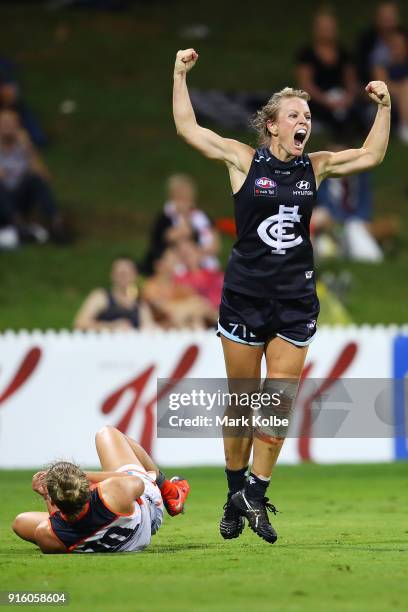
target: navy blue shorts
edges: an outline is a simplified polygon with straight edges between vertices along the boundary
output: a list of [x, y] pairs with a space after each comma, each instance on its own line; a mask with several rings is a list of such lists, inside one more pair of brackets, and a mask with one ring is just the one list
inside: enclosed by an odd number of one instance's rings
[[318, 297], [314, 294], [295, 299], [272, 300], [245, 295], [228, 289], [224, 287], [221, 301], [218, 325], [218, 334], [236, 342], [260, 347], [273, 337], [278, 336], [298, 346], [307, 346], [314, 338], [320, 308]]

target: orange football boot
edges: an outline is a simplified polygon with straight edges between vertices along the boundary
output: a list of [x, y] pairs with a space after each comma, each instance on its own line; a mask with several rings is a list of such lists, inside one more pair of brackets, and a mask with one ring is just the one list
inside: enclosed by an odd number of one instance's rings
[[168, 480], [164, 481], [161, 487], [161, 493], [166, 510], [170, 516], [175, 516], [183, 512], [184, 512], [184, 504], [191, 488], [188, 481], [177, 476], [175, 476]]

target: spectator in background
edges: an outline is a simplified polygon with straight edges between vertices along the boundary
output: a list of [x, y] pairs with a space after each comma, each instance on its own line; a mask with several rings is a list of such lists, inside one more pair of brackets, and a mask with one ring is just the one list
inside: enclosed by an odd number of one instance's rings
[[319, 12], [315, 15], [313, 23], [313, 38], [311, 46], [302, 49], [297, 55], [296, 70], [298, 83], [301, 88], [309, 92], [312, 98], [309, 104], [313, 118], [331, 129], [336, 137], [346, 130], [352, 133], [363, 127], [360, 108], [357, 97], [357, 77], [355, 68], [348, 53], [339, 43], [338, 36], [337, 20], [332, 12], [327, 9]]
[[373, 67], [379, 65], [388, 65], [390, 57], [389, 38], [400, 26], [400, 16], [398, 4], [392, 1], [383, 1], [378, 4], [375, 12], [373, 24], [359, 36], [356, 49], [358, 66], [358, 73], [361, 83], [365, 84], [374, 78], [373, 71]]
[[157, 218], [151, 231], [150, 242], [145, 260], [142, 265], [143, 272], [151, 275], [153, 263], [167, 246], [176, 244], [180, 241], [186, 239], [193, 239], [201, 249], [202, 257], [202, 267], [209, 269], [219, 269], [218, 257], [219, 245], [218, 235], [206, 213], [196, 207], [196, 187], [192, 178], [184, 174], [174, 174], [167, 180], [167, 201], [164, 206], [164, 210]]
[[125, 331], [136, 329], [145, 329], [154, 326], [150, 310], [146, 303], [139, 299], [139, 294], [137, 286], [138, 272], [135, 264], [131, 257], [124, 255], [115, 258], [112, 264], [111, 273], [111, 290], [96, 289], [91, 292], [79, 310], [74, 321], [75, 329], [84, 330], [102, 330]]
[[210, 269], [203, 268], [201, 251], [195, 242], [189, 239], [184, 239], [178, 243], [177, 250], [182, 265], [179, 267], [179, 271], [176, 270], [176, 277], [175, 279], [177, 283], [191, 288], [198, 294], [207, 300], [216, 309], [218, 309], [221, 301], [221, 296], [223, 281], [223, 273], [219, 270]]
[[[370, 172], [363, 172], [355, 175], [351, 175], [340, 178], [329, 178], [322, 183], [317, 194], [317, 206], [313, 212], [311, 224], [313, 232], [314, 246], [317, 257], [341, 255], [357, 260], [363, 261], [378, 262], [384, 258], [382, 252], [370, 230], [373, 217], [373, 196]], [[344, 144], [328, 145], [328, 150], [346, 150], [350, 145]], [[340, 240], [341, 245], [336, 244], [336, 226], [342, 228]]]
[[14, 111], [1, 111], [0, 116], [0, 216], [5, 224], [12, 224], [16, 226], [22, 240], [36, 239], [43, 243], [49, 235], [42, 227], [35, 224], [27, 224], [27, 219], [31, 212], [38, 206], [46, 219], [53, 238], [57, 241], [63, 240], [62, 220], [53, 194], [49, 184], [50, 176], [47, 168], [32, 144], [28, 135], [21, 127], [18, 116]]
[[145, 283], [143, 289], [143, 297], [152, 309], [156, 322], [166, 329], [173, 328], [204, 329], [215, 324], [218, 317], [218, 310], [212, 306], [208, 300], [198, 293], [192, 287], [176, 282], [176, 275], [181, 269], [181, 263], [180, 258], [175, 247], [167, 247], [160, 256], [153, 262], [154, 273]]
[[0, 55], [0, 110], [13, 110], [19, 115], [20, 121], [23, 127], [28, 133], [33, 143], [39, 147], [44, 147], [47, 143], [47, 139], [45, 134], [37, 120], [22, 98], [20, 85], [18, 79], [16, 67], [12, 61], [6, 57]]
[[408, 35], [404, 30], [398, 29], [388, 35], [387, 46], [389, 53], [387, 60], [382, 63], [377, 63], [373, 68], [373, 77], [377, 80], [382, 80], [386, 82], [393, 99], [399, 125], [398, 130], [401, 141], [408, 145]]

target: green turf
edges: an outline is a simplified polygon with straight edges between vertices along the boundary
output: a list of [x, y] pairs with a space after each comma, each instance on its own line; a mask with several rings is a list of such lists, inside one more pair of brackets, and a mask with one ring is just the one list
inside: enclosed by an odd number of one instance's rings
[[[91, 288], [107, 283], [109, 261], [114, 253], [126, 251], [140, 258], [146, 245], [146, 234], [154, 213], [161, 209], [164, 197], [163, 186], [166, 176], [175, 171], [190, 172], [198, 182], [201, 206], [213, 216], [232, 215], [232, 207], [226, 170], [222, 166], [206, 160], [176, 137], [171, 114], [172, 67], [176, 50], [194, 45], [200, 53], [199, 63], [189, 78], [191, 86], [208, 89], [273, 91], [294, 81], [293, 60], [297, 49], [308, 41], [312, 15], [321, 0], [309, 0], [306, 12], [303, 0], [292, 0], [289, 13], [271, 8], [263, 11], [238, 9], [234, 0], [211, 0], [193, 5], [185, 0], [170, 3], [157, 1], [136, 4], [129, 13], [112, 13], [78, 10], [48, 11], [31, 3], [7, 3], [1, 10], [0, 29], [1, 51], [14, 57], [22, 66], [26, 97], [44, 124], [51, 141], [45, 155], [54, 177], [54, 186], [64, 212], [78, 233], [77, 243], [69, 248], [27, 248], [23, 253], [0, 254], [0, 329], [69, 327], [76, 309]], [[381, 266], [346, 264], [355, 278], [348, 305], [355, 323], [405, 323], [408, 285], [402, 281], [408, 267], [408, 241], [401, 240], [400, 249]], [[408, 148], [394, 139], [383, 165], [375, 171], [375, 208], [378, 213], [400, 215], [403, 230], [408, 226], [406, 209]], [[350, 48], [357, 33], [368, 25], [374, 5], [346, 0], [336, 5], [343, 42]], [[210, 29], [210, 38], [200, 41], [180, 37], [183, 26], [204, 22]], [[69, 116], [60, 113], [60, 104], [67, 99], [76, 101], [77, 111]], [[223, 135], [254, 142], [254, 135], [221, 131]], [[310, 151], [327, 146], [324, 137], [310, 142]], [[224, 263], [231, 243], [225, 239], [223, 247]], [[407, 6], [401, 2], [402, 11], [407, 19]]]
[[329, 612], [404, 610], [408, 608], [408, 546], [406, 464], [330, 466], [305, 465], [293, 467], [281, 466], [276, 471], [270, 496], [281, 511], [273, 520], [280, 537], [275, 546], [267, 545], [247, 528], [238, 541], [223, 541], [218, 534], [218, 522], [225, 493], [224, 475], [221, 468], [184, 469], [183, 473], [190, 479], [192, 490], [186, 515], [167, 520], [149, 549], [142, 554], [65, 556], [44, 556], [31, 545], [18, 540], [11, 532], [9, 526], [13, 516], [21, 510], [41, 510], [41, 502], [30, 490], [30, 473], [22, 471], [0, 471], [2, 498], [0, 538], [0, 590], [66, 590], [72, 599], [69, 609], [160, 611], [218, 610], [260, 610]]

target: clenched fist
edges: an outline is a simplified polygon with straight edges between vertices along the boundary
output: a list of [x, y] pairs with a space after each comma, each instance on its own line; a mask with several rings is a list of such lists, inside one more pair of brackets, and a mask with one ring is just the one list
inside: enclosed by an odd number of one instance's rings
[[382, 81], [370, 81], [365, 88], [365, 89], [371, 99], [378, 104], [383, 106], [390, 107], [391, 103], [390, 95], [386, 84]]
[[48, 493], [45, 480], [47, 473], [48, 472], [42, 471], [35, 473], [32, 479], [32, 488], [35, 492], [44, 497], [48, 494]]
[[174, 71], [174, 75], [181, 74], [185, 74], [191, 70], [194, 66], [198, 58], [198, 54], [195, 50], [190, 48], [185, 50], [180, 50], [177, 52]]

